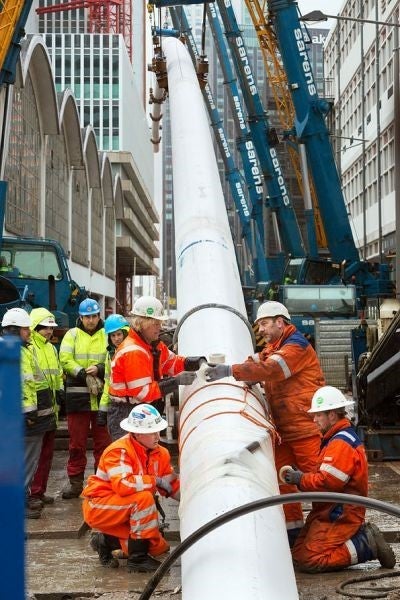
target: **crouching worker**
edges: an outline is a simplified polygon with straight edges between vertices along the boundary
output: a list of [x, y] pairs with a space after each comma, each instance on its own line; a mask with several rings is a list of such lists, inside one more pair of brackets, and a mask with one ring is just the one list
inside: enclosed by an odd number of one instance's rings
[[[396, 562], [394, 553], [377, 526], [371, 523], [365, 523], [365, 508], [358, 505], [319, 502], [314, 504], [292, 550], [295, 565], [302, 571], [317, 573], [342, 569], [348, 566], [376, 559], [386, 568], [393, 568]], [[324, 386], [315, 392], [309, 412], [314, 414], [314, 420], [323, 435], [317, 468], [315, 472], [304, 473], [293, 467], [286, 470], [283, 475], [286, 482], [297, 486], [302, 491], [336, 492], [367, 496], [368, 490], [368, 466], [365, 450], [355, 430], [346, 415], [346, 407], [354, 404], [353, 400], [348, 400], [339, 389], [329, 386]]]
[[134, 406], [127, 418], [123, 419], [120, 424], [121, 428], [129, 433], [111, 444], [105, 449], [100, 459], [96, 474], [89, 477], [87, 485], [83, 491], [83, 513], [86, 524], [102, 532], [97, 536], [96, 547], [101, 565], [111, 567], [119, 566], [111, 551], [121, 549], [128, 557], [127, 564], [128, 572], [148, 572], [155, 571], [161, 563], [153, 558], [169, 550], [169, 545], [160, 532], [158, 525], [158, 515], [154, 496], [156, 492], [179, 500], [179, 480], [171, 464], [168, 450], [159, 445], [159, 432], [167, 427], [167, 423], [153, 406], [146, 404]]

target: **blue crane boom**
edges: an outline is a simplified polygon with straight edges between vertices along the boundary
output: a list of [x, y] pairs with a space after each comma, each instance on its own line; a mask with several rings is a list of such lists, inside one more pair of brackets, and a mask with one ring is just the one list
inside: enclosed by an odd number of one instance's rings
[[[232, 53], [233, 61], [247, 111], [249, 127], [254, 145], [256, 150], [268, 191], [267, 205], [272, 209], [277, 221], [277, 230], [282, 239], [282, 244], [285, 254], [295, 257], [305, 257], [305, 249], [293, 206], [284, 179], [283, 172], [275, 146], [277, 142], [276, 133], [270, 128], [266, 112], [263, 107], [251, 68], [244, 41], [238, 26], [234, 12], [229, 0], [219, 1], [218, 6]], [[153, 0], [153, 4], [158, 7], [164, 7], [174, 5], [204, 3], [185, 0]], [[253, 207], [257, 214], [257, 207]]]
[[277, 141], [275, 132], [270, 128], [266, 112], [263, 107], [252, 71], [245, 43], [240, 31], [230, 0], [218, 0], [217, 4], [221, 16], [236, 72], [247, 110], [249, 126], [265, 179], [268, 191], [268, 204], [276, 216], [279, 233], [282, 238], [282, 245], [286, 254], [295, 257], [304, 257], [306, 252], [294, 210], [284, 178], [283, 171], [275, 146]]
[[393, 284], [390, 280], [387, 265], [373, 265], [361, 260], [352, 234], [345, 201], [325, 119], [330, 105], [319, 97], [306, 47], [306, 42], [300, 20], [296, 0], [267, 0], [269, 15], [275, 32], [295, 110], [295, 126], [297, 138], [305, 146], [309, 167], [312, 174], [317, 195], [322, 219], [332, 260], [342, 264], [341, 280], [346, 283], [351, 282], [356, 283], [360, 294], [366, 298], [389, 296], [393, 294]]
[[213, 37], [224, 79], [224, 84], [227, 88], [227, 94], [237, 135], [236, 141], [238, 150], [241, 156], [243, 168], [253, 206], [254, 217], [263, 240], [264, 240], [264, 220], [262, 207], [263, 199], [263, 184], [260, 166], [251, 136], [245, 120], [245, 112], [242, 105], [237, 84], [237, 80], [234, 75], [229, 59], [228, 52], [223, 35], [222, 30], [214, 4], [206, 5], [207, 16]]
[[297, 3], [293, 1], [269, 0], [268, 5], [286, 74], [295, 110], [295, 126], [298, 140], [305, 145], [308, 160], [314, 179], [317, 195], [321, 203], [320, 207], [328, 241], [328, 245], [332, 259], [336, 261], [346, 260], [353, 262], [360, 259], [353, 237], [341, 188], [341, 184], [334, 158], [325, 119], [330, 107], [326, 100], [319, 98], [311, 67], [302, 26], [298, 18]]

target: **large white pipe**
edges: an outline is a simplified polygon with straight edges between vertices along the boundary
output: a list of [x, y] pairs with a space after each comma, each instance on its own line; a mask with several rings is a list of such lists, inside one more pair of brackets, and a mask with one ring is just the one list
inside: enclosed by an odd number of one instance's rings
[[[177, 39], [163, 39], [163, 48], [167, 59], [172, 138], [178, 307], [179, 311], [179, 352], [187, 355], [224, 353], [227, 363], [243, 361], [253, 350], [251, 333], [245, 321], [245, 306], [207, 116], [191, 60], [185, 48]], [[273, 458], [273, 434], [262, 396], [230, 378], [209, 385], [200, 378], [182, 395], [180, 405], [180, 469], [182, 485], [180, 512], [181, 536], [184, 540], [202, 525], [233, 508], [252, 501], [279, 493]], [[255, 512], [228, 523], [206, 536], [182, 556], [182, 593], [185, 600], [214, 600], [223, 595], [231, 600], [294, 600], [298, 598], [297, 591], [282, 509], [275, 507]], [[254, 452], [245, 449], [256, 442]]]

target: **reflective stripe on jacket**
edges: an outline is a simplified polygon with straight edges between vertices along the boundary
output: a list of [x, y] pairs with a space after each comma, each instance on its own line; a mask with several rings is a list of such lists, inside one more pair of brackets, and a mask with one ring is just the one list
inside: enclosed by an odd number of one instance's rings
[[59, 357], [61, 365], [67, 376], [66, 385], [66, 409], [67, 413], [93, 410], [94, 411], [98, 409], [99, 398], [95, 395], [90, 395], [85, 380], [78, 378], [77, 376], [81, 369], [94, 365], [98, 366], [99, 370], [98, 377], [104, 379], [104, 366], [106, 355], [107, 338], [101, 320], [98, 329], [91, 335], [79, 327], [71, 328], [65, 335], [61, 344]]
[[33, 354], [35, 361], [35, 382], [37, 397], [37, 414], [38, 418], [35, 424], [30, 427], [30, 432], [39, 433], [56, 429], [57, 415], [57, 406], [55, 394], [63, 385], [62, 376], [62, 369], [59, 360], [56, 348], [41, 335], [37, 331], [32, 331], [31, 336], [31, 342], [29, 349]]
[[110, 384], [111, 364], [111, 359], [108, 351], [105, 362], [104, 386], [99, 405], [99, 409], [105, 412], [107, 412], [109, 408], [110, 404], [109, 389]]
[[268, 344], [256, 357], [250, 357], [245, 363], [232, 366], [233, 375], [236, 379], [244, 381], [262, 381], [278, 432], [284, 441], [289, 441], [319, 434], [319, 429], [313, 421], [313, 415], [306, 413], [311, 405], [311, 399], [315, 391], [326, 383], [315, 351], [303, 335], [292, 325], [287, 325], [281, 338], [273, 344]]
[[[95, 475], [89, 476], [87, 485], [83, 491], [83, 496], [93, 498], [106, 496], [113, 493], [123, 497], [137, 492], [148, 491], [152, 493], [156, 492], [156, 477], [160, 477], [174, 473], [168, 450], [160, 445], [152, 450], [147, 450], [129, 434], [128, 434], [109, 445], [103, 452]], [[172, 484], [174, 495], [179, 489], [179, 480], [177, 477]]]
[[145, 342], [139, 334], [130, 328], [129, 334], [117, 349], [111, 364], [111, 372], [109, 394], [113, 396], [126, 397], [134, 397], [141, 402], [151, 402], [161, 398], [162, 394], [157, 382], [164, 376], [173, 376], [183, 371], [185, 358], [177, 355], [170, 351], [164, 343], [160, 341], [154, 348]]
[[[368, 464], [364, 446], [347, 418], [343, 418], [330, 428], [323, 438], [316, 472], [303, 474], [299, 487], [303, 491], [327, 491], [368, 496]], [[317, 519], [332, 522], [340, 517], [340, 522], [363, 524], [365, 513], [365, 507], [346, 504], [313, 503], [313, 509], [307, 519]]]
[[26, 345], [21, 345], [21, 378], [22, 400], [22, 409], [24, 414], [38, 410], [37, 409], [37, 400], [35, 378], [34, 374], [36, 369], [33, 354]]

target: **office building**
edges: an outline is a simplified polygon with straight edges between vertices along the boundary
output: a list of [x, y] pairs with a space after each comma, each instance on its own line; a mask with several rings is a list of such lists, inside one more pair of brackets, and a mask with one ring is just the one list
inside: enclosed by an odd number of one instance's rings
[[[327, 76], [335, 80], [334, 127], [337, 141], [336, 148], [346, 202], [356, 243], [360, 250], [361, 257], [367, 260], [387, 263], [392, 269], [392, 276], [395, 277], [396, 238], [396, 205], [398, 205], [399, 183], [395, 178], [400, 168], [396, 151], [399, 141], [398, 121], [395, 117], [395, 108], [399, 101], [398, 68], [398, 29], [391, 26], [356, 23], [349, 20], [336, 22], [326, 42], [325, 57]], [[347, 1], [343, 6], [339, 16], [399, 23], [399, 2], [378, 2], [370, 0], [366, 2]]]

